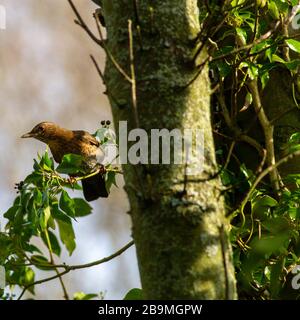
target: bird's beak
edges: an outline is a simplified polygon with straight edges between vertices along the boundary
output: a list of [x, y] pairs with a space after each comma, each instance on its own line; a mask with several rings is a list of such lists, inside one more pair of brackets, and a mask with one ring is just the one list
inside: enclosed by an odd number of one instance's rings
[[20, 137], [23, 138], [29, 138], [34, 137], [34, 134], [30, 132], [25, 134], [24, 134]]

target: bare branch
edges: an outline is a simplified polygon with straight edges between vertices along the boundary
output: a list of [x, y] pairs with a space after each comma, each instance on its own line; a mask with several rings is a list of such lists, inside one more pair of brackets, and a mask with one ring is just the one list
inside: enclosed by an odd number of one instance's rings
[[128, 24], [129, 44], [130, 63], [131, 77], [131, 87], [132, 99], [132, 103], [135, 121], [136, 128], [139, 128], [139, 122], [137, 108], [136, 86], [135, 68], [134, 63], [134, 57], [133, 44], [132, 25], [132, 21], [130, 20], [128, 20]]
[[[127, 244], [123, 247], [113, 254], [109, 256], [93, 262], [85, 264], [69, 266], [64, 264], [60, 265], [52, 265], [51, 267], [56, 268], [65, 268], [65, 270], [64, 271], [53, 276], [36, 281], [30, 284], [25, 286], [23, 290], [17, 300], [20, 300], [23, 296], [27, 290], [29, 288], [36, 285], [40, 284], [59, 278], [68, 273], [72, 270], [87, 268], [102, 264], [111, 260], [120, 255], [124, 252], [134, 244], [133, 240]], [[49, 264], [45, 265], [44, 266], [50, 267], [49, 265]], [[44, 265], [39, 265], [39, 266], [43, 266]]]
[[[254, 108], [259, 120], [261, 126], [263, 130], [265, 138], [265, 145], [267, 152], [267, 162], [268, 166], [272, 166], [276, 163], [275, 156], [274, 140], [273, 135], [274, 131], [274, 127], [269, 120], [263, 108], [261, 100], [257, 82], [256, 80], [251, 80], [248, 84], [249, 89], [252, 95]], [[275, 166], [274, 169], [270, 171], [270, 178], [272, 186], [276, 192], [279, 190], [279, 178], [278, 173]]]
[[86, 24], [82, 18], [72, 0], [68, 0], [69, 3], [73, 11], [77, 18], [74, 22], [84, 29], [91, 39], [96, 43], [102, 47], [103, 47], [103, 44], [101, 40], [96, 37]]
[[126, 80], [130, 83], [132, 82], [132, 79], [128, 76], [126, 72], [119, 64], [114, 57], [110, 51], [107, 47], [105, 43], [101, 29], [99, 18], [98, 14], [96, 13], [95, 12], [94, 17], [96, 21], [96, 24], [99, 34], [101, 40], [102, 46], [109, 59], [113, 64], [122, 76], [123, 75]]

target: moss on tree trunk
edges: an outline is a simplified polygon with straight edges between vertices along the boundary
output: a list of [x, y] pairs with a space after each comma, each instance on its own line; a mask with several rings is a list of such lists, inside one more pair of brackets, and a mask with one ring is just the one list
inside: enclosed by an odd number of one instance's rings
[[[124, 176], [131, 209], [133, 237], [135, 241], [142, 285], [146, 299], [234, 299], [236, 295], [234, 272], [231, 261], [231, 250], [226, 236], [227, 224], [224, 215], [224, 206], [220, 191], [219, 177], [211, 178], [217, 171], [210, 119], [210, 84], [206, 67], [195, 80], [198, 70], [191, 60], [197, 48], [195, 39], [200, 30], [199, 13], [196, 0], [176, 0], [138, 1], [136, 8], [133, 1], [117, 0], [119, 1], [104, 0], [103, 4], [107, 30], [107, 47], [110, 53], [124, 70], [131, 76], [129, 53], [128, 20], [132, 19], [133, 42], [136, 83], [138, 123], [135, 119], [131, 85], [117, 69], [111, 59], [107, 59], [105, 78], [111, 103], [116, 129], [120, 120], [128, 120], [128, 130], [133, 129], [138, 125], [149, 133], [152, 128], [204, 129], [205, 139], [204, 153], [205, 157], [204, 169], [202, 173], [194, 176], [187, 176], [186, 195], [183, 191], [184, 187], [186, 165], [123, 165]], [[204, 49], [196, 62], [198, 66], [207, 57]]]

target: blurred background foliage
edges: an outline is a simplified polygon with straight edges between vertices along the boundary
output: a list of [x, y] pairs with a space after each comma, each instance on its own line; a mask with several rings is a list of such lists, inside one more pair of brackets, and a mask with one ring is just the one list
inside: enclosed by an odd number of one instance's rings
[[[24, 179], [32, 169], [32, 160], [37, 154], [45, 152], [45, 145], [36, 141], [21, 141], [20, 136], [41, 121], [53, 121], [69, 129], [82, 129], [93, 133], [100, 125], [101, 120], [112, 119], [104, 88], [88, 56], [93, 53], [102, 68], [104, 67], [104, 54], [99, 50], [73, 21], [74, 15], [67, 1], [55, 0], [28, 0], [24, 1], [14, 0], [2, 0], [0, 4], [5, 6], [7, 15], [7, 29], [0, 31], [0, 77], [1, 81], [0, 98], [1, 123], [0, 128], [0, 165], [1, 171], [0, 192], [1, 196], [0, 207], [0, 222], [2, 231], [7, 221], [2, 215], [12, 204], [16, 196], [14, 185]], [[119, 174], [118, 181], [119, 188], [113, 188], [111, 196], [107, 199], [92, 202], [93, 214], [73, 223], [76, 236], [77, 247], [71, 258], [63, 247], [61, 260], [69, 264], [77, 264], [86, 263], [109, 255], [118, 250], [130, 240], [130, 224], [127, 199], [123, 187], [123, 179]], [[71, 295], [77, 291], [104, 293], [104, 299], [123, 298], [129, 289], [140, 286], [134, 247], [131, 247], [126, 253], [106, 264], [87, 269], [72, 271], [64, 277], [66, 286]], [[36, 299], [62, 299], [62, 293], [58, 279], [36, 287]], [[87, 23], [94, 27], [92, 13], [96, 7], [91, 1], [76, 1], [77, 6]], [[38, 271], [37, 278], [48, 276], [50, 272]], [[81, 194], [70, 191], [70, 195], [77, 197]], [[16, 288], [16, 294], [20, 293]], [[26, 297], [32, 297], [29, 293]]]

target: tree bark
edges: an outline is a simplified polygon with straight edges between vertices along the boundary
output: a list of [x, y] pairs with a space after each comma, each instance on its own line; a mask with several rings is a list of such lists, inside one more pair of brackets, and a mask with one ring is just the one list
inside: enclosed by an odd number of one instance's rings
[[[199, 65], [207, 58], [205, 47], [196, 61], [192, 59], [199, 46], [196, 39], [200, 31], [199, 12], [196, 0], [119, 1], [103, 0], [104, 15], [107, 31], [106, 50], [108, 54], [105, 75], [108, 95], [110, 100], [116, 129], [120, 120], [128, 120], [128, 131], [137, 127], [145, 129], [150, 137], [150, 130], [155, 128], [204, 130], [204, 170], [199, 174], [191, 176], [186, 174], [190, 164], [172, 165], [128, 164], [123, 166], [126, 189], [130, 201], [133, 237], [136, 245], [141, 281], [145, 299], [236, 299], [234, 270], [232, 265], [230, 244], [227, 238], [228, 224], [225, 217], [223, 199], [220, 193], [221, 187], [215, 157], [215, 153], [210, 120], [210, 85], [207, 68], [202, 68], [201, 74], [195, 64]], [[130, 48], [128, 20], [132, 20], [134, 69], [130, 68]], [[116, 62], [131, 78], [134, 72], [136, 79], [136, 91], [116, 66]], [[137, 99], [136, 107], [134, 100], [135, 92]]]

